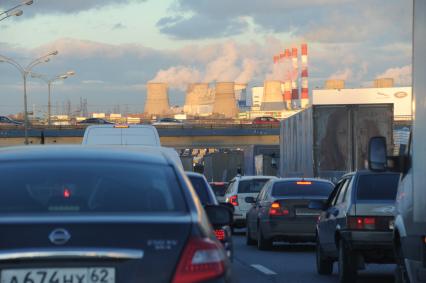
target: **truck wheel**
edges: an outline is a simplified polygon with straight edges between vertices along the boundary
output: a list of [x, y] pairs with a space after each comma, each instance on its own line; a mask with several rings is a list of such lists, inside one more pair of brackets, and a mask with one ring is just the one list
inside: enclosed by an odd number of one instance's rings
[[333, 270], [333, 261], [330, 259], [325, 257], [322, 250], [318, 237], [317, 236], [316, 247], [316, 261], [317, 273], [321, 275], [328, 275], [332, 274]]
[[341, 239], [339, 242], [339, 256], [338, 260], [339, 274], [339, 282], [342, 283], [352, 283], [356, 282], [357, 272], [357, 265], [356, 258], [354, 254], [347, 246], [343, 240]]
[[246, 245], [251, 246], [255, 245], [256, 244], [256, 240], [252, 239], [251, 236], [251, 232], [249, 228], [249, 225], [247, 225], [246, 232]]
[[258, 227], [257, 242], [257, 246], [259, 250], [268, 250], [272, 248], [272, 241], [270, 240], [265, 239], [261, 230], [260, 226]]

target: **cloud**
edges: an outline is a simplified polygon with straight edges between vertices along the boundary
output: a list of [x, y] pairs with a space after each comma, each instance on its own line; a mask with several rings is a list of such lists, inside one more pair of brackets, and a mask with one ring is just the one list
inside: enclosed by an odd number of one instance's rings
[[[38, 14], [57, 13], [74, 13], [91, 9], [98, 9], [110, 5], [123, 5], [134, 2], [137, 3], [145, 2], [148, 0], [82, 0], [35, 0], [33, 4], [27, 8], [24, 6], [25, 12], [25, 16]], [[13, 0], [5, 0], [0, 6], [9, 8], [16, 5], [17, 1]]]
[[81, 83], [84, 84], [104, 84], [107, 82], [100, 80], [82, 80]]
[[394, 79], [395, 84], [404, 86], [411, 85], [412, 79], [412, 66], [410, 65], [405, 65], [407, 66], [400, 67], [396, 67], [387, 69], [386, 71], [381, 74], [376, 77], [378, 78], [390, 78]]
[[126, 26], [120, 22], [121, 23], [117, 23], [111, 28], [114, 30], [121, 30], [126, 28]]
[[313, 42], [358, 42], [368, 40], [379, 40], [391, 42], [410, 38], [410, 34], [412, 11], [411, 1], [395, 0], [373, 0], [367, 1], [345, 0], [270, 0], [258, 1], [236, 0], [219, 0], [215, 1], [203, 0], [177, 0], [170, 9], [173, 14], [159, 20], [158, 25], [163, 33], [179, 39], [208, 38], [224, 37], [241, 33], [248, 30], [248, 17], [261, 32], [283, 32], [298, 36]]

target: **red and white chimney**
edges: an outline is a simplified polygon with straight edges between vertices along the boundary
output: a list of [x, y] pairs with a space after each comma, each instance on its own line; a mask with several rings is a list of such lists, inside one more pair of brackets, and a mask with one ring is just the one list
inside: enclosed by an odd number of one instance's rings
[[306, 108], [309, 104], [309, 97], [308, 76], [308, 47], [306, 43], [305, 43], [301, 45], [301, 59], [302, 63], [301, 82], [301, 108]]
[[284, 101], [286, 108], [286, 109], [290, 110], [292, 105], [292, 88], [291, 75], [288, 67], [289, 67], [291, 59], [291, 53], [290, 49], [285, 49], [284, 54], [284, 64], [285, 68], [284, 81]]
[[299, 65], [298, 56], [298, 49], [296, 48], [292, 48], [292, 104], [295, 109], [298, 105], [299, 95], [298, 83], [299, 75], [298, 67], [299, 69], [298, 63]]

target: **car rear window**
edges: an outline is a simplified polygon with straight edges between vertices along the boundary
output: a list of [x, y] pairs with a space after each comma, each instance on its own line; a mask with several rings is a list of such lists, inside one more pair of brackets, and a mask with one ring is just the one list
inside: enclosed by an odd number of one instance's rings
[[399, 174], [375, 174], [373, 175], [363, 175], [359, 176], [357, 186], [357, 200], [395, 200], [396, 196], [399, 179]]
[[189, 178], [200, 200], [203, 205], [211, 204], [211, 201], [209, 196], [208, 191], [207, 183], [205, 182], [203, 178], [194, 176], [189, 176]]
[[286, 181], [284, 182], [278, 182], [274, 184], [272, 191], [272, 196], [276, 197], [299, 196], [313, 196], [328, 197], [334, 188], [333, 184], [326, 182], [304, 181]]
[[211, 183], [210, 185], [212, 188], [216, 196], [225, 196], [227, 189], [227, 184], [225, 183]]
[[135, 213], [155, 212], [183, 212], [187, 210], [178, 179], [172, 167], [164, 165], [131, 162], [69, 161], [59, 161], [55, 162], [12, 162], [0, 165], [0, 214], [29, 213]]
[[239, 182], [238, 191], [238, 193], [259, 193], [264, 185], [271, 179], [253, 179], [251, 180], [244, 180]]

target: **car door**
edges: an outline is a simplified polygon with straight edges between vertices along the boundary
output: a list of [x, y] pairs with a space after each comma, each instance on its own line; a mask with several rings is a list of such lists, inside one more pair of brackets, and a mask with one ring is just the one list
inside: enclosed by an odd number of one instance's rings
[[247, 226], [253, 238], [256, 235], [257, 231], [257, 222], [260, 210], [260, 204], [265, 194], [267, 188], [265, 186], [256, 198], [256, 202], [254, 203], [252, 208], [248, 211], [247, 216]]
[[335, 219], [337, 215], [335, 213], [337, 201], [341, 191], [344, 185], [345, 185], [346, 179], [342, 179], [336, 186], [328, 201], [326, 210], [321, 214], [321, 218], [319, 226], [319, 235], [321, 242], [322, 247], [325, 251], [329, 252], [329, 251], [333, 250], [334, 238], [334, 231], [333, 226], [335, 223]]

